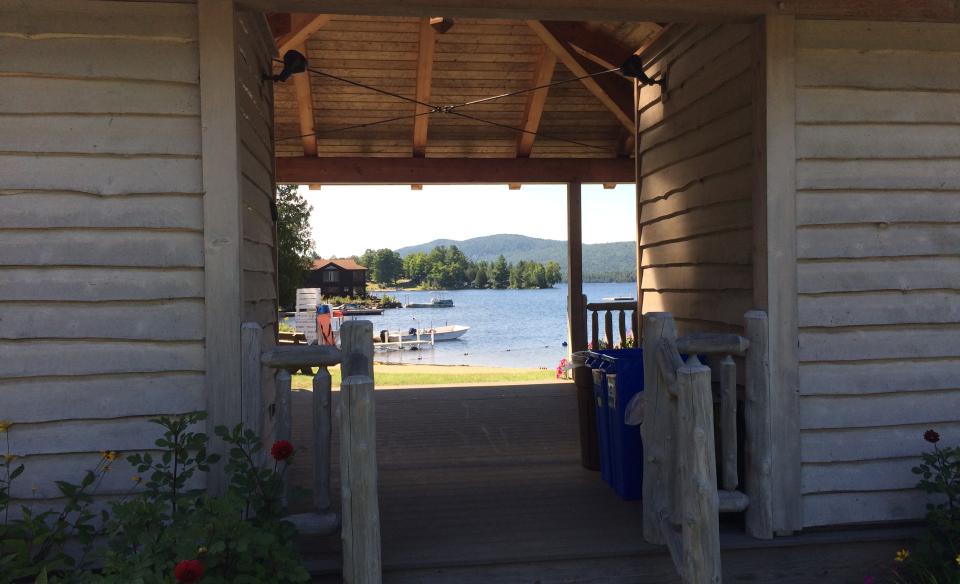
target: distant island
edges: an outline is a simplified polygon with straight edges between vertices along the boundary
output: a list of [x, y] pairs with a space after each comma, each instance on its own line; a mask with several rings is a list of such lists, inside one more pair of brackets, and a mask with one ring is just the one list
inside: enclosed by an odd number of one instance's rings
[[[469, 261], [493, 263], [502, 255], [507, 263], [532, 262], [545, 265], [550, 261], [559, 265], [563, 282], [567, 280], [567, 241], [536, 238], [513, 234], [499, 234], [463, 240], [440, 239], [417, 245], [395, 249], [402, 259], [419, 252], [429, 254], [434, 248], [456, 246]], [[636, 245], [634, 241], [583, 245], [583, 269], [585, 282], [634, 282], [636, 278]]]

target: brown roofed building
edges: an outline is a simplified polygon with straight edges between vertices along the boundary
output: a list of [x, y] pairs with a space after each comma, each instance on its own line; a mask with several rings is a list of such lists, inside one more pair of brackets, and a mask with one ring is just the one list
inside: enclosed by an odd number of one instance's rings
[[351, 259], [319, 259], [314, 261], [303, 282], [303, 288], [319, 288], [323, 297], [334, 296], [366, 296], [366, 276], [367, 268], [360, 265]]

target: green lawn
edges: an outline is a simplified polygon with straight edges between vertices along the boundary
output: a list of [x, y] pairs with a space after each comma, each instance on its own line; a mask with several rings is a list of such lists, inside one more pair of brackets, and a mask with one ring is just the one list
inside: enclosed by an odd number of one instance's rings
[[[397, 365], [385, 365], [375, 364], [375, 376], [377, 386], [405, 386], [475, 383], [548, 381], [555, 379], [555, 372], [551, 370], [523, 369], [503, 369], [484, 367]], [[294, 375], [293, 380], [293, 389], [307, 389], [312, 387], [312, 379], [304, 375]], [[341, 380], [340, 367], [330, 368], [334, 387], [338, 387]]]

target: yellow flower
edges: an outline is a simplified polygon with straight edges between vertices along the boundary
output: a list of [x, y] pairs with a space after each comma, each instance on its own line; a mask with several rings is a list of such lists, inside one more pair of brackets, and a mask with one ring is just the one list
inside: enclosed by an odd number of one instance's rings
[[135, 475], [131, 477], [131, 479], [132, 481], [138, 484], [142, 482], [142, 477], [139, 475]]
[[101, 453], [102, 458], [110, 462], [114, 461], [118, 456], [116, 451], [107, 451], [103, 450], [99, 452]]
[[959, 566], [960, 566], [960, 553], [958, 553], [955, 559], [956, 564]]
[[11, 464], [15, 459], [16, 461], [17, 455], [13, 454], [5, 454], [4, 453], [3, 458], [6, 464]]
[[13, 422], [8, 420], [0, 420], [0, 433], [8, 432], [9, 428], [13, 426]]
[[198, 549], [197, 554], [198, 558], [204, 558], [208, 553], [208, 549], [204, 546], [200, 546]]
[[910, 556], [910, 552], [906, 549], [902, 549], [897, 551], [894, 559], [897, 562], [903, 562], [907, 560]]

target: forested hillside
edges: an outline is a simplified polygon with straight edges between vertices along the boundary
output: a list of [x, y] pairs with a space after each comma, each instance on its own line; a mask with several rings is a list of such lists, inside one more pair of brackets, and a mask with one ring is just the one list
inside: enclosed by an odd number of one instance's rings
[[[561, 267], [565, 278], [567, 269], [567, 246], [565, 241], [542, 239], [510, 234], [500, 234], [459, 241], [443, 239], [395, 250], [403, 257], [419, 252], [426, 253], [439, 246], [456, 246], [472, 261], [494, 262], [501, 255], [510, 263], [525, 261], [544, 263], [551, 261], [558, 263]], [[588, 244], [583, 247], [584, 269], [584, 280], [590, 282], [633, 282], [636, 277], [635, 242], [613, 242], [615, 243]]]

